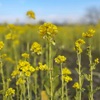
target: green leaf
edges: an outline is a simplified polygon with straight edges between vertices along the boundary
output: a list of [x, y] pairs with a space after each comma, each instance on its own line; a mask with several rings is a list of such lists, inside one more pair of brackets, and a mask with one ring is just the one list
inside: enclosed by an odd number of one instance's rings
[[76, 71], [79, 75], [79, 71], [78, 68], [75, 68]]
[[90, 75], [86, 74], [84, 74], [84, 75], [88, 82], [89, 80], [90, 82]]
[[100, 87], [96, 87], [96, 89], [94, 89], [93, 94], [96, 93], [99, 89], [100, 91]]
[[0, 90], [0, 94], [3, 94], [3, 90]]
[[54, 96], [54, 100], [57, 100], [60, 95], [61, 97], [61, 88], [60, 88], [55, 92]]
[[50, 96], [50, 88], [48, 86], [44, 85], [45, 88], [48, 96]]

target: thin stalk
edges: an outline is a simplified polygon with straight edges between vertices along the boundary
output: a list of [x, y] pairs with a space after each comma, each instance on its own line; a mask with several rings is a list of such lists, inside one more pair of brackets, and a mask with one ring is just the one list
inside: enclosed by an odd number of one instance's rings
[[0, 68], [1, 72], [1, 76], [3, 85], [3, 100], [5, 100], [5, 96], [6, 86], [4, 74], [3, 70], [3, 66], [1, 58], [0, 59], [0, 66], [1, 70]]
[[51, 42], [47, 42], [50, 44], [48, 44], [49, 48], [48, 46], [49, 51], [48, 54], [49, 52], [48, 57], [49, 55], [48, 65], [50, 69], [50, 93], [51, 99], [49, 100], [53, 100], [53, 90], [52, 77], [52, 73], [53, 69], [52, 64], [51, 58], [52, 60], [51, 52], [52, 54], [51, 47]]
[[61, 80], [62, 84], [61, 91], [61, 100], [65, 100], [63, 99], [64, 97], [64, 83], [62, 70], [62, 62], [61, 65]]
[[27, 52], [28, 54], [30, 50], [29, 49], [29, 42], [27, 42]]
[[20, 84], [20, 89], [21, 93], [20, 96], [20, 100], [23, 100], [22, 95], [23, 94], [22, 91], [22, 86]]
[[89, 56], [90, 68], [90, 95], [89, 100], [94, 100], [93, 97], [93, 75], [92, 62], [92, 56], [91, 51], [91, 47], [90, 45]]
[[[37, 80], [37, 70], [34, 74], [35, 78], [35, 99], [37, 100], [37, 96], [38, 98], [37, 93], [37, 83], [38, 85]], [[36, 68], [36, 59], [37, 59], [35, 54], [34, 59], [34, 65]]]
[[79, 87], [80, 85], [79, 91], [80, 89], [79, 94], [79, 100], [81, 100], [81, 94], [82, 96], [81, 92], [82, 88], [81, 75], [81, 54], [79, 54], [77, 53], [78, 62], [79, 74]]
[[66, 84], [66, 100], [69, 100], [68, 96], [68, 92], [67, 83]]
[[30, 85], [29, 77], [27, 77], [27, 84], [28, 96], [28, 100], [31, 100], [30, 93], [30, 89], [29, 85]]

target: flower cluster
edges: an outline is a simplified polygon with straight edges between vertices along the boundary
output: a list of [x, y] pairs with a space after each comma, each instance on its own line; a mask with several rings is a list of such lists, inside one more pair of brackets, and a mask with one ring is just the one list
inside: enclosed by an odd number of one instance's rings
[[35, 13], [31, 10], [29, 11], [27, 11], [26, 15], [30, 18], [35, 19]]
[[66, 57], [64, 56], [59, 55], [55, 58], [55, 62], [58, 64], [60, 64], [66, 61]]
[[57, 27], [53, 24], [49, 23], [45, 23], [39, 27], [39, 32], [43, 39], [48, 39], [46, 40], [52, 41], [53, 37], [55, 36], [58, 31]]
[[19, 34], [18, 36], [18, 34], [9, 33], [4, 37], [8, 40], [13, 40], [18, 39]]
[[97, 58], [94, 60], [95, 64], [98, 64], [99, 63], [99, 59]]
[[71, 71], [67, 68], [66, 67], [62, 69], [62, 73], [64, 81], [68, 83], [70, 81], [72, 81], [72, 79], [69, 75], [71, 74]]
[[21, 56], [24, 58], [29, 58], [29, 54], [27, 53], [23, 53]]
[[40, 44], [36, 42], [35, 41], [32, 45], [30, 50], [33, 52], [38, 54], [39, 56], [42, 52], [42, 48]]
[[80, 88], [79, 83], [77, 82], [75, 82], [73, 86], [73, 88], [78, 89]]
[[15, 30], [15, 28], [16, 28], [14, 24], [9, 24], [7, 27], [11, 30]]
[[81, 45], [85, 43], [86, 42], [82, 39], [78, 39], [75, 43], [75, 50], [80, 54], [82, 51]]
[[0, 43], [0, 51], [4, 46], [4, 44], [1, 40]]
[[29, 62], [20, 60], [18, 65], [17, 66], [17, 70], [14, 70], [11, 75], [13, 76], [11, 77], [14, 77], [19, 74], [19, 75], [22, 74], [28, 77], [35, 71], [35, 68], [32, 67]]
[[95, 30], [93, 29], [89, 29], [88, 32], [82, 34], [83, 37], [90, 38], [94, 36]]
[[6, 97], [11, 96], [13, 96], [15, 94], [15, 90], [12, 88], [8, 88], [5, 95]]
[[45, 63], [44, 65], [41, 63], [39, 63], [39, 69], [42, 71], [48, 70], [48, 67]]
[[24, 83], [26, 82], [25, 79], [21, 78], [19, 78], [16, 83], [16, 85], [26, 84]]

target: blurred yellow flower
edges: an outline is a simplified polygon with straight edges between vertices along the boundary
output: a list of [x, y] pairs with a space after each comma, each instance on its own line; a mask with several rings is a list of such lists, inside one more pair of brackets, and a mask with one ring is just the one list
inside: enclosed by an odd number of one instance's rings
[[62, 69], [62, 74], [65, 75], [70, 75], [71, 73], [71, 71], [67, 68], [66, 67]]
[[75, 82], [73, 86], [73, 88], [78, 89], [80, 88], [79, 83], [77, 82]]
[[23, 80], [25, 79], [19, 78], [16, 83], [16, 85], [26, 84], [24, 83], [27, 81]]
[[60, 64], [66, 61], [66, 57], [64, 56], [59, 55], [55, 58], [55, 62], [59, 64]]
[[43, 71], [46, 70], [48, 70], [48, 67], [45, 63], [44, 65], [41, 63], [39, 63], [39, 69]]
[[4, 46], [4, 45], [3, 41], [0, 41], [0, 51]]
[[85, 42], [83, 39], [78, 39], [75, 43], [75, 48], [74, 49], [80, 54], [82, 51], [81, 45], [86, 43]]
[[99, 59], [97, 58], [93, 61], [97, 64], [99, 63]]
[[90, 38], [94, 36], [95, 30], [93, 29], [89, 29], [88, 32], [82, 34], [83, 37]]
[[29, 58], [29, 54], [27, 53], [23, 53], [21, 56], [25, 58]]
[[39, 32], [41, 37], [42, 35], [42, 38], [47, 39], [48, 39], [48, 40], [53, 38], [57, 33], [58, 31], [57, 27], [53, 24], [49, 23], [45, 23], [39, 27]]
[[27, 11], [26, 15], [30, 18], [36, 19], [35, 18], [35, 13], [31, 10], [29, 11]]
[[5, 95], [6, 97], [11, 96], [13, 96], [15, 94], [15, 90], [12, 88], [8, 88]]
[[39, 55], [42, 53], [42, 48], [40, 44], [36, 42], [35, 41], [32, 45], [30, 50], [35, 53]]
[[72, 81], [72, 78], [69, 76], [63, 76], [64, 81], [68, 83], [68, 82]]

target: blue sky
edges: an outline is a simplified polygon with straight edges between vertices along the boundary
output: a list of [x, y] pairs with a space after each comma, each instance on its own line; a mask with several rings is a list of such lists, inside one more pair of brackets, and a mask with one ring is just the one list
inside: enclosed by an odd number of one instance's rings
[[33, 10], [35, 12], [36, 16], [36, 21], [42, 20], [49, 21], [49, 22], [52, 21], [56, 21], [60, 22], [67, 21], [73, 22], [78, 21], [83, 15], [84, 17], [85, 11], [86, 13], [87, 8], [92, 7], [94, 7], [95, 6], [100, 8], [100, 0], [0, 0], [0, 22], [5, 22], [3, 21], [11, 22], [15, 22], [17, 18], [18, 20], [19, 18], [19, 22], [25, 22], [29, 21], [25, 14], [29, 10]]

